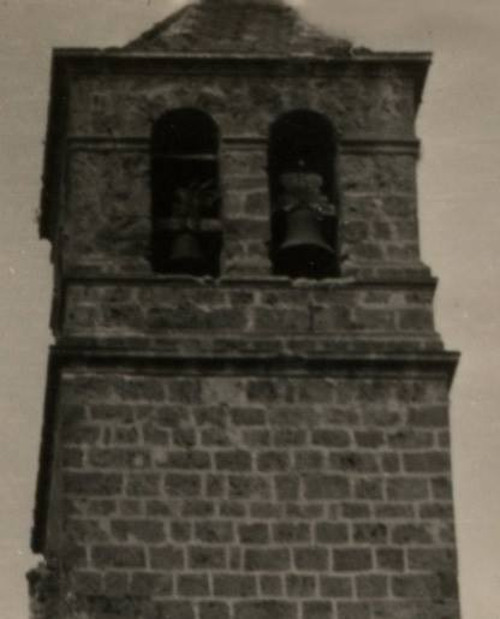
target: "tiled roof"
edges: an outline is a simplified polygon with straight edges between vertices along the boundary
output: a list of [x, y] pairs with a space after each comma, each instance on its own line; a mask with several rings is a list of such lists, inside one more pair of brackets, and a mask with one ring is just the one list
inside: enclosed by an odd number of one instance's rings
[[308, 55], [345, 55], [353, 47], [349, 41], [329, 35], [306, 22], [295, 9], [287, 5], [281, 0], [199, 0], [188, 5], [159, 23], [123, 48], [124, 51], [240, 55], [277, 55], [281, 56]]

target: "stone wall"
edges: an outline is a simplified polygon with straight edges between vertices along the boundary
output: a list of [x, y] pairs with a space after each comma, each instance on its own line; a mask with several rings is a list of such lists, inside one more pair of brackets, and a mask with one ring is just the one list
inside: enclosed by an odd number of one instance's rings
[[178, 278], [160, 282], [151, 279], [122, 282], [82, 279], [68, 282], [65, 291], [65, 310], [57, 329], [68, 339], [105, 341], [116, 346], [160, 348], [179, 354], [219, 354], [242, 351], [266, 353], [333, 352], [343, 350], [360, 351], [370, 343], [372, 351], [395, 350], [429, 350], [441, 348], [440, 340], [434, 329], [432, 308], [434, 282], [372, 284], [368, 286], [360, 282], [309, 282], [304, 280], [294, 285], [286, 281], [267, 280], [220, 282], [215, 285], [209, 280], [197, 282], [189, 279]]
[[64, 146], [66, 175], [63, 206], [59, 218], [61, 234], [60, 251], [66, 271], [84, 270], [95, 273], [150, 273], [151, 196], [150, 181], [150, 137], [152, 125], [165, 111], [182, 107], [197, 108], [211, 115], [219, 127], [222, 191], [222, 274], [267, 275], [272, 271], [269, 256], [271, 206], [267, 170], [268, 137], [271, 124], [286, 112], [303, 109], [319, 112], [329, 119], [337, 135], [336, 182], [339, 195], [339, 256], [342, 275], [370, 271], [383, 267], [420, 269], [415, 199], [415, 168], [419, 145], [414, 136], [415, 88], [411, 74], [391, 64], [375, 67], [349, 66], [321, 67], [312, 64], [297, 74], [250, 69], [244, 65], [233, 71], [206, 67], [202, 73], [180, 73], [173, 62], [168, 75], [120, 73], [77, 72], [69, 87], [68, 132]]
[[[419, 259], [415, 177], [419, 148], [413, 129], [424, 67], [401, 59], [288, 60], [272, 61], [147, 57], [119, 52], [76, 57], [58, 74], [67, 105], [50, 139], [50, 214], [44, 213], [44, 227], [50, 223], [56, 276], [52, 327], [56, 338], [50, 362], [33, 548], [45, 556], [48, 567], [32, 573], [33, 616], [42, 619], [458, 619], [455, 547], [450, 475], [448, 392], [457, 357], [444, 351], [431, 313], [436, 282]], [[181, 107], [198, 108], [212, 115], [220, 131], [221, 231], [223, 236], [220, 278], [195, 278], [154, 273], [151, 264], [151, 203], [150, 146], [152, 125], [165, 111]], [[269, 253], [271, 208], [267, 165], [269, 126], [285, 112], [307, 109], [328, 117], [336, 133], [335, 192], [338, 197], [338, 277], [316, 281], [273, 276]]]
[[179, 107], [198, 107], [212, 115], [226, 135], [267, 135], [269, 122], [285, 111], [297, 109], [313, 109], [330, 117], [336, 129], [343, 135], [362, 134], [383, 137], [414, 137], [415, 104], [414, 77], [404, 68], [387, 62], [383, 67], [350, 63], [326, 65], [312, 61], [295, 70], [282, 64], [279, 69], [243, 62], [238, 65], [229, 65], [223, 61], [218, 64], [208, 59], [194, 68], [176, 64], [175, 59], [167, 59], [161, 70], [136, 73], [128, 69], [121, 73], [114, 70], [112, 76], [104, 65], [101, 74], [93, 68], [89, 71], [80, 71], [73, 76], [71, 85], [68, 135], [149, 137], [152, 122], [167, 110]]
[[431, 373], [420, 377], [379, 373], [357, 376], [270, 373], [257, 375], [233, 372], [229, 375], [174, 375], [76, 367], [63, 371], [57, 409], [60, 443], [57, 459], [60, 478], [60, 516], [52, 526], [68, 592], [60, 598], [85, 617], [210, 618], [304, 619], [457, 618], [454, 539], [451, 498], [446, 376]]

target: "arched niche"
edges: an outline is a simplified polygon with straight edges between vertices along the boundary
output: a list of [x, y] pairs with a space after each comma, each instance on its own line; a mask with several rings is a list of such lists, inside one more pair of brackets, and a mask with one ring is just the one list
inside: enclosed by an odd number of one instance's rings
[[219, 130], [211, 116], [201, 110], [185, 108], [166, 112], [153, 125], [151, 143], [151, 174], [153, 237], [153, 268], [157, 271], [195, 275], [218, 274], [221, 239], [218, 222], [220, 206], [219, 159]]
[[275, 273], [298, 277], [327, 277], [337, 274], [337, 220], [336, 207], [338, 203], [335, 164], [336, 141], [333, 128], [328, 118], [316, 112], [307, 110], [297, 110], [283, 114], [270, 127], [268, 158], [269, 182], [272, 207], [272, 224], [271, 255]]

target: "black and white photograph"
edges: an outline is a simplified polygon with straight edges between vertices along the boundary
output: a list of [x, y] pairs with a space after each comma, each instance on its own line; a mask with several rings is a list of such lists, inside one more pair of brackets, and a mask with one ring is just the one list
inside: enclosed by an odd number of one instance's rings
[[500, 236], [500, 3], [492, 0], [108, 0], [3, 0], [0, 4], [0, 193], [3, 215], [0, 230], [0, 480], [0, 616], [11, 619], [495, 619], [500, 602], [500, 435], [500, 259], [497, 247]]

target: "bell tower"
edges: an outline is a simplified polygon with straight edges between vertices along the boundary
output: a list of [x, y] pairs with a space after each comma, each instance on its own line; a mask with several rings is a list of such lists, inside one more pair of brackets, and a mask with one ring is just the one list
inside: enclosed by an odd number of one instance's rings
[[434, 328], [432, 304], [436, 281], [420, 258], [415, 180], [419, 148], [414, 126], [431, 57], [418, 53], [375, 53], [318, 30], [280, 0], [202, 0], [188, 5], [121, 49], [57, 49], [54, 54], [40, 234], [51, 241], [55, 276], [50, 357], [32, 549], [44, 555], [46, 563], [29, 575], [34, 619], [459, 619], [449, 447], [448, 397], [458, 355], [446, 350]]

